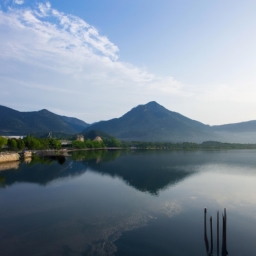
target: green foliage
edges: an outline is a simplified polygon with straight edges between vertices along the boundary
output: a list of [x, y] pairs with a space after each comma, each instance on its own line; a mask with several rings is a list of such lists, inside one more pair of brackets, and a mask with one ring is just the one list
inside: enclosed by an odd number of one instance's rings
[[149, 142], [137, 141], [133, 141], [131, 142], [122, 142], [121, 145], [122, 148], [126, 148], [147, 149], [155, 149], [176, 150], [209, 150], [230, 149], [256, 149], [256, 144], [250, 144], [230, 143], [223, 143], [214, 141], [210, 141], [204, 142], [200, 144], [199, 143], [185, 142], [181, 143], [161, 142]]
[[7, 144], [10, 149], [14, 150], [18, 150], [17, 141], [16, 139], [12, 138], [10, 140], [9, 138]]
[[23, 139], [18, 139], [16, 140], [17, 146], [17, 147], [19, 150], [23, 150], [25, 147], [25, 143]]
[[26, 148], [34, 150], [51, 149], [60, 149], [61, 147], [61, 143], [59, 140], [52, 138], [45, 138], [41, 139], [39, 138], [35, 138], [29, 135], [23, 139]]
[[95, 148], [104, 148], [106, 147], [103, 141], [93, 141], [89, 139], [88, 139], [83, 142], [81, 141], [77, 141], [77, 140], [72, 142], [72, 147], [78, 149]]
[[110, 138], [112, 139], [104, 139], [104, 144], [108, 147], [121, 147], [121, 142], [115, 138]]
[[1, 136], [0, 137], [0, 151], [2, 147], [7, 144], [7, 139]]
[[85, 142], [78, 141], [76, 140], [72, 142], [72, 147], [75, 148], [80, 149], [85, 148], [84, 143]]
[[24, 149], [25, 145], [24, 140], [22, 139], [10, 138], [9, 140], [8, 138], [7, 144], [9, 148], [9, 149], [14, 150], [20, 150]]
[[[70, 134], [59, 132], [51, 132], [51, 136], [56, 139], [61, 140], [74, 140], [76, 139], [76, 135], [72, 134]], [[49, 131], [48, 133], [42, 132], [36, 132], [38, 133], [34, 133], [30, 134], [34, 137], [39, 138], [49, 138]]]
[[60, 149], [61, 147], [61, 142], [59, 140], [52, 138], [50, 139], [48, 139], [48, 144], [50, 149]]
[[91, 146], [92, 144], [92, 148], [105, 148], [105, 145], [103, 141], [90, 141], [92, 142]]
[[24, 138], [24, 142], [26, 147], [29, 149], [43, 149], [44, 146], [41, 142], [40, 144], [40, 140], [35, 138], [31, 136], [28, 136]]

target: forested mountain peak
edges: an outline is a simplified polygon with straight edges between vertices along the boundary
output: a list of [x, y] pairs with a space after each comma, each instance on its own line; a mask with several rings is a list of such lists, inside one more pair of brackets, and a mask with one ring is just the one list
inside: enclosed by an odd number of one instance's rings
[[38, 133], [59, 132], [70, 134], [78, 133], [88, 126], [88, 124], [78, 119], [70, 117], [64, 117], [53, 113], [46, 109], [38, 110], [40, 111], [22, 112], [4, 106], [0, 106], [0, 135], [22, 135]]
[[199, 122], [188, 118], [178, 113], [168, 110], [156, 102], [154, 101], [149, 102], [149, 103], [135, 107], [119, 118], [117, 118], [107, 121], [102, 121], [92, 125], [91, 127], [86, 128], [85, 132], [91, 130], [89, 129], [101, 130], [121, 140], [134, 140], [157, 141], [199, 141], [203, 138], [209, 137], [214, 138], [214, 136], [209, 136], [209, 131], [210, 127]]

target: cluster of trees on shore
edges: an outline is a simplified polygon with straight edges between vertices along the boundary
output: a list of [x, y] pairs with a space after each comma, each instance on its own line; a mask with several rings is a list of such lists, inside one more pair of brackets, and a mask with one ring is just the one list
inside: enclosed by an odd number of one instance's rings
[[72, 142], [72, 147], [75, 148], [79, 149], [92, 148], [98, 148], [115, 147], [121, 147], [121, 142], [114, 138], [110, 138], [112, 139], [105, 139], [101, 141], [97, 141], [88, 139], [83, 142], [82, 141], [78, 141], [76, 140]]
[[[101, 141], [98, 141], [87, 139], [84, 141], [72, 140], [72, 149], [85, 149], [112, 148], [135, 149], [153, 149], [176, 150], [200, 150], [235, 149], [256, 149], [256, 144], [227, 143], [223, 143], [214, 141], [208, 141], [201, 143], [184, 142], [180, 143], [166, 142], [152, 142], [134, 141], [130, 142], [124, 141], [121, 142], [115, 138], [105, 138]], [[8, 145], [9, 150], [21, 150], [25, 149], [34, 150], [40, 150], [53, 149], [57, 150], [61, 148], [61, 141], [54, 138], [36, 138], [32, 136], [28, 135], [22, 139], [10, 138], [8, 139], [0, 136], [0, 150], [4, 145]]]
[[[60, 140], [53, 138], [36, 138], [32, 136], [28, 135], [22, 139], [20, 137], [19, 139], [15, 138], [9, 138], [9, 139], [0, 136], [0, 149], [5, 145], [7, 145], [9, 150], [16, 150], [14, 151], [26, 149], [33, 150], [38, 150], [55, 149], [57, 150], [61, 148], [61, 144]], [[77, 140], [73, 140], [72, 144], [72, 148], [77, 149], [96, 148], [117, 147], [121, 147], [121, 142], [114, 138], [108, 138], [101, 141], [96, 141], [88, 139], [83, 142]]]
[[252, 144], [230, 143], [225, 143], [214, 141], [207, 141], [200, 144], [201, 143], [185, 142], [178, 143], [168, 142], [148, 142], [138, 141], [135, 141], [131, 142], [122, 142], [121, 145], [122, 148], [126, 148], [147, 149], [155, 149], [176, 150], [199, 150], [230, 149], [256, 149], [256, 144]]
[[20, 137], [19, 139], [15, 138], [11, 138], [7, 139], [2, 137], [0, 137], [0, 145], [2, 149], [2, 146], [7, 145], [10, 150], [22, 150], [26, 148], [27, 149], [32, 150], [36, 150], [55, 149], [60, 149], [61, 147], [61, 143], [59, 140], [52, 138], [36, 138], [29, 135], [22, 139]]
[[7, 144], [7, 139], [1, 136], [0, 137], [0, 149], [5, 145]]

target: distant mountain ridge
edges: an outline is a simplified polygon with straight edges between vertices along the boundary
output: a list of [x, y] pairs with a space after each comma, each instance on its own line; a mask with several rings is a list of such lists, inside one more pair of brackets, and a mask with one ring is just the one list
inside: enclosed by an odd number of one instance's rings
[[109, 135], [115, 137], [120, 140], [129, 141], [139, 141], [182, 142], [196, 142], [201, 143], [204, 141], [214, 141], [236, 143], [256, 143], [256, 121], [252, 121], [230, 124], [210, 126], [184, 116], [176, 112], [171, 111], [165, 108], [154, 101], [142, 105], [138, 105], [119, 118], [115, 118], [107, 121], [100, 121], [90, 125], [74, 117], [61, 116], [53, 113], [45, 109], [39, 111], [29, 112], [20, 112], [4, 106], [0, 106], [0, 135], [21, 135], [54, 132], [59, 133], [74, 134], [83, 133], [86, 137], [90, 135], [92, 131], [102, 132], [102, 136], [107, 133]]
[[76, 118], [57, 115], [45, 109], [39, 111], [25, 112], [20, 112], [16, 110], [0, 105], [0, 135], [20, 135], [31, 134], [41, 132], [60, 132], [70, 134], [75, 134], [80, 132], [84, 129], [90, 125], [83, 121]]
[[201, 143], [204, 141], [214, 140], [213, 141], [241, 143], [256, 143], [256, 121], [226, 125], [210, 126], [186, 117], [176, 112], [168, 110], [154, 101], [153, 101], [143, 105], [139, 105], [129, 111], [120, 118], [116, 118], [106, 121], [101, 121], [91, 125], [92, 126], [86, 128], [83, 132], [87, 132], [91, 130], [101, 130], [121, 140], [132, 141], [154, 141], [187, 142], [194, 142]]
[[112, 119], [108, 121], [101, 121], [85, 129], [84, 132], [94, 129], [103, 131], [121, 140], [125, 140], [160, 141], [174, 141], [178, 142], [185, 141], [200, 141], [212, 139], [218, 139], [212, 131], [210, 126], [188, 118], [176, 112], [170, 111], [153, 101], [146, 104], [137, 106], [119, 118]]
[[249, 121], [237, 123], [228, 124], [220, 125], [215, 125], [211, 127], [216, 131], [227, 132], [255, 132], [256, 130], [256, 120], [251, 120], [253, 121]]

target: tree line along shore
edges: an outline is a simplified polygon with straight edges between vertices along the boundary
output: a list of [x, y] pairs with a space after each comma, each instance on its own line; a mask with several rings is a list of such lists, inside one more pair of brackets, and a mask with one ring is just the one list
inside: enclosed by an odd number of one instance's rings
[[[97, 149], [110, 149], [108, 148], [117, 149], [135, 149], [178, 150], [213, 150], [246, 149], [256, 149], [256, 144], [227, 143], [218, 142], [214, 141], [207, 141], [202, 143], [184, 142], [179, 143], [167, 142], [154, 142], [132, 141], [131, 142], [125, 141], [120, 141], [115, 138], [107, 138], [103, 139], [99, 138], [94, 140], [89, 139], [83, 140], [85, 141], [74, 140], [68, 145], [64, 148], [67, 150], [77, 150], [88, 149], [92, 150]], [[16, 161], [20, 160], [19, 153], [23, 152], [23, 155], [25, 150], [35, 150], [43, 152], [46, 150], [51, 150], [54, 155], [62, 149], [63, 149], [61, 141], [55, 138], [37, 138], [29, 135], [23, 138], [7, 138], [0, 136], [0, 162], [12, 161]]]
[[[99, 139], [92, 140], [88, 139], [81, 141], [75, 139], [68, 145], [63, 147], [69, 149], [86, 149], [109, 148], [136, 149], [154, 149], [183, 150], [210, 149], [256, 149], [256, 144], [238, 143], [226, 143], [214, 141], [206, 141], [201, 143], [187, 142], [173, 143], [175, 142], [159, 142], [137, 141], [120, 141], [115, 138], [104, 138], [102, 139], [98, 137]], [[60, 139], [52, 138], [37, 138], [29, 135], [23, 138], [8, 138], [0, 136], [0, 151], [11, 151], [34, 150], [60, 150], [63, 146]]]

